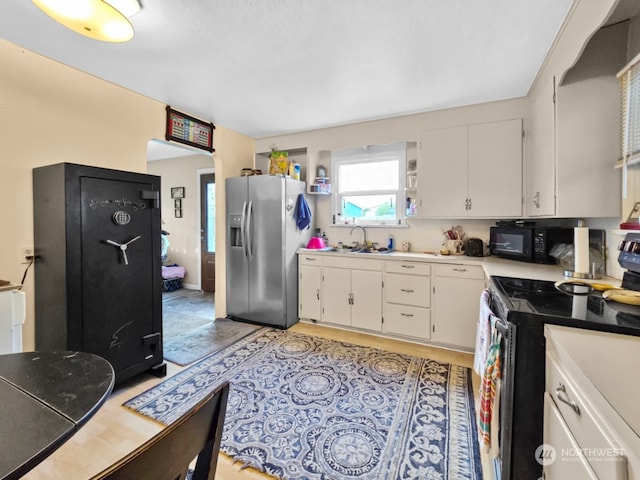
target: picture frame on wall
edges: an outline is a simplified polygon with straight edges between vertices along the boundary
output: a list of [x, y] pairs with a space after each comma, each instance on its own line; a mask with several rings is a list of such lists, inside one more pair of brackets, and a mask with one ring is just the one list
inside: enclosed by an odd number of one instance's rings
[[171, 190], [171, 198], [176, 199], [181, 199], [185, 197], [185, 187], [172, 187]]
[[173, 141], [211, 152], [216, 151], [213, 147], [213, 132], [215, 127], [212, 123], [203, 121], [194, 117], [173, 109], [167, 105], [166, 108], [166, 124], [165, 139], [168, 141]]

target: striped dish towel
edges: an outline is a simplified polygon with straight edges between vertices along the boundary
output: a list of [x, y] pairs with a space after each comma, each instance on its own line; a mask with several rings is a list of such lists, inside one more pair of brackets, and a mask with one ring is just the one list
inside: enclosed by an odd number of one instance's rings
[[493, 443], [494, 456], [498, 454], [496, 446], [497, 440], [498, 412], [494, 412], [494, 408], [498, 405], [499, 389], [501, 374], [500, 345], [502, 336], [495, 327], [495, 317], [492, 317], [491, 324], [491, 342], [486, 365], [482, 379], [480, 397], [480, 407], [478, 423], [478, 428], [479, 432], [478, 437], [481, 450], [487, 453], [490, 451]]

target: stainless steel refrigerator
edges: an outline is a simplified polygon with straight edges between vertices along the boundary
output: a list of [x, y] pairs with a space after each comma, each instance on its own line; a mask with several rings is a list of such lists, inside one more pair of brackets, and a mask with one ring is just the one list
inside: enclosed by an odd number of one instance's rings
[[229, 318], [286, 329], [298, 322], [297, 305], [297, 264], [296, 249], [306, 246], [314, 227], [301, 231], [297, 229], [294, 213], [298, 195], [305, 191], [305, 183], [282, 176], [258, 175], [225, 179], [227, 220], [226, 245], [226, 290], [227, 314]]

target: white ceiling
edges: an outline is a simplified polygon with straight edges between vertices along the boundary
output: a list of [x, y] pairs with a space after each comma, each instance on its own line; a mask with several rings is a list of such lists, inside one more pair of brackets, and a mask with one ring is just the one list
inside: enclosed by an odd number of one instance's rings
[[255, 138], [516, 97], [525, 96], [572, 2], [567, 0], [142, 0], [143, 10], [131, 18], [136, 34], [132, 41], [122, 44], [102, 43], [77, 34], [52, 21], [29, 0], [2, 0], [0, 36], [8, 41], [157, 100], [192, 115]]

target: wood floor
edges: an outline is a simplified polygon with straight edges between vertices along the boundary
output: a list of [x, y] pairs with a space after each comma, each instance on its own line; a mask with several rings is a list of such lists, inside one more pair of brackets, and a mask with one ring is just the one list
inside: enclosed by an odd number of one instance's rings
[[[115, 390], [107, 402], [85, 426], [57, 451], [23, 478], [29, 480], [86, 480], [102, 470], [160, 431], [163, 425], [121, 406], [123, 402], [163, 381], [150, 376], [142, 381], [129, 382]], [[290, 329], [293, 331], [353, 343], [469, 367], [473, 365], [473, 355], [406, 342], [305, 323], [298, 323]], [[221, 453], [216, 476], [216, 480], [246, 480], [271, 478], [250, 468], [242, 469], [240, 464], [234, 464], [231, 459]], [[185, 368], [169, 363], [169, 375], [173, 375]], [[474, 375], [474, 391], [478, 392], [478, 377]]]

